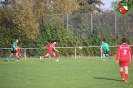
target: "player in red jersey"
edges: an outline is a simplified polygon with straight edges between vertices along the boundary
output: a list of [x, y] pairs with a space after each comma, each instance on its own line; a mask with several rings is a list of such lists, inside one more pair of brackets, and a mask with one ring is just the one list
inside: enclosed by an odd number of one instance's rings
[[40, 59], [45, 58], [50, 55], [53, 55], [55, 60], [58, 61], [59, 61], [56, 56], [56, 54], [52, 51], [54, 50], [58, 52], [60, 52], [55, 48], [56, 42], [55, 41], [43, 47], [45, 48], [49, 49], [48, 50], [47, 54], [43, 56], [40, 56]]
[[19, 61], [21, 56], [19, 49], [20, 49], [17, 45], [16, 48], [16, 55], [18, 58], [17, 57], [18, 60], [16, 61]]
[[122, 40], [122, 44], [118, 47], [116, 55], [116, 62], [119, 63], [120, 67], [120, 73], [122, 80], [123, 81], [128, 82], [128, 68], [130, 64], [132, 57], [132, 52], [131, 47], [125, 42], [127, 42], [126, 38], [123, 38]]

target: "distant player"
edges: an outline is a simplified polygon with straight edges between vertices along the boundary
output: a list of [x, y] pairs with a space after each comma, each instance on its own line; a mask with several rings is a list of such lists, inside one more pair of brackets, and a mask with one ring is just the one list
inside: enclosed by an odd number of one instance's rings
[[105, 61], [107, 56], [108, 57], [111, 59], [108, 53], [109, 53], [110, 49], [109, 48], [109, 44], [104, 41], [106, 40], [102, 39], [101, 49], [103, 50], [103, 54], [102, 58], [104, 62]]
[[116, 62], [119, 63], [120, 69], [120, 73], [122, 81], [127, 82], [128, 82], [128, 68], [130, 64], [132, 56], [132, 52], [131, 47], [125, 42], [127, 42], [126, 38], [123, 38], [122, 40], [122, 44], [118, 47], [116, 55]]
[[40, 56], [40, 59], [45, 58], [50, 55], [53, 55], [55, 60], [58, 61], [59, 61], [56, 56], [56, 54], [52, 51], [54, 50], [58, 52], [60, 52], [55, 48], [56, 42], [57, 41], [55, 41], [43, 47], [45, 48], [49, 49], [48, 50], [47, 54], [43, 56]]
[[17, 46], [16, 49], [16, 54], [18, 58], [17, 58], [19, 62], [21, 55], [21, 54], [19, 50], [21, 49]]
[[[15, 59], [19, 58], [18, 57], [16, 54], [16, 50], [17, 44], [19, 40], [17, 38], [15, 42], [14, 41], [11, 49], [11, 54], [9, 55], [7, 60], [9, 61], [12, 55], [15, 55], [16, 56]], [[18, 60], [17, 59], [17, 61], [18, 61]]]

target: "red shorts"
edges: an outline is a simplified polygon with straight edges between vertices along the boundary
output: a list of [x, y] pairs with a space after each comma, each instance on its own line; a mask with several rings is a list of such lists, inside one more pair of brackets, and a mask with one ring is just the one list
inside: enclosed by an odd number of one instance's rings
[[19, 59], [21, 56], [20, 52], [18, 51], [16, 53], [18, 56]]
[[119, 63], [120, 67], [124, 66], [128, 66], [129, 68], [130, 62], [128, 61], [120, 61]]
[[49, 51], [46, 53], [50, 54], [54, 54], [54, 52], [53, 51]]

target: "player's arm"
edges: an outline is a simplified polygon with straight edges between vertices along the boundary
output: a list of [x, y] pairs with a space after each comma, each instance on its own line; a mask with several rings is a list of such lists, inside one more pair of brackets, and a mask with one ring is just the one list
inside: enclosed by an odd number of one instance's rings
[[48, 49], [50, 45], [49, 43], [48, 45], [44, 46], [45, 49]]
[[16, 42], [13, 43], [13, 48], [16, 48], [17, 46]]
[[13, 46], [12, 50], [13, 49], [14, 52], [16, 50], [17, 44], [16, 42], [13, 42], [12, 48]]
[[132, 50], [130, 46], [130, 60], [132, 60]]
[[52, 46], [55, 51], [60, 52], [54, 47], [56, 46]]
[[53, 49], [58, 52], [60, 52], [55, 48]]
[[45, 45], [44, 48], [48, 49], [47, 45], [46, 47]]
[[119, 62], [120, 52], [120, 48], [118, 47], [116, 54], [116, 62], [118, 63]]

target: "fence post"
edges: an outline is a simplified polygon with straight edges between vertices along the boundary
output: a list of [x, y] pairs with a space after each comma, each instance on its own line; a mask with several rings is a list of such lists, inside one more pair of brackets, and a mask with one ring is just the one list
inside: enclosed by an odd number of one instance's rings
[[49, 57], [51, 59], [52, 59], [50, 54]]
[[101, 54], [101, 59], [102, 57], [102, 48], [100, 48]]
[[115, 37], [117, 34], [117, 21], [116, 12], [115, 15]]
[[42, 15], [42, 30], [44, 26], [44, 12]]
[[75, 60], [76, 58], [76, 47], [74, 47], [75, 51]]
[[26, 61], [26, 49], [24, 49], [24, 58]]
[[2, 53], [0, 48], [0, 59], [2, 54]]
[[91, 11], [91, 32], [93, 32], [93, 15]]
[[66, 25], [67, 31], [68, 29], [68, 12], [66, 15], [66, 23], [67, 21]]

